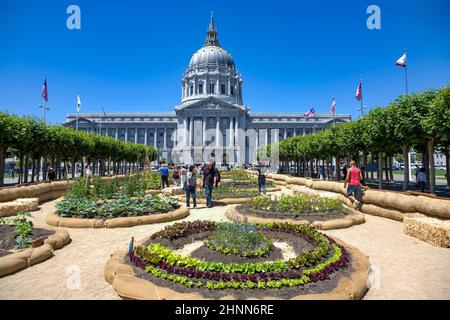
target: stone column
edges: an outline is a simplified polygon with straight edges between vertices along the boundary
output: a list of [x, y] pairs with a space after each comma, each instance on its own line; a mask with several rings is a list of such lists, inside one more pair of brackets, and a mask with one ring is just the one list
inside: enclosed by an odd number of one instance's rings
[[167, 150], [167, 128], [164, 128], [164, 134], [163, 149], [166, 150]]
[[202, 128], [202, 146], [205, 147], [206, 143], [206, 130], [207, 118], [205, 117], [203, 117]]
[[284, 128], [284, 140], [288, 139], [287, 138], [287, 128]]
[[230, 147], [234, 146], [234, 130], [233, 126], [234, 126], [233, 122], [234, 118], [232, 117], [230, 117], [230, 126], [229, 141], [229, 145]]
[[125, 142], [128, 142], [128, 129], [126, 126], [125, 131]]
[[256, 149], [260, 148], [259, 147], [259, 129], [255, 129], [256, 133]]
[[220, 128], [220, 117], [217, 117], [216, 120], [216, 146], [219, 146], [219, 142]]
[[189, 131], [187, 117], [184, 117], [183, 122], [183, 131], [184, 135], [183, 139], [184, 147], [188, 147], [187, 146], [189, 142], [188, 139], [189, 135]]
[[148, 143], [148, 129], [146, 126], [144, 134], [144, 143], [147, 147]]
[[190, 117], [189, 120], [190, 121], [189, 126], [190, 127], [189, 130], [189, 147], [192, 147], [194, 144], [193, 138], [194, 136], [194, 121], [193, 117]]
[[157, 128], [155, 128], [154, 131], [154, 148], [157, 149]]
[[138, 142], [138, 128], [135, 128], [135, 134], [134, 141], [136, 145]]
[[118, 140], [118, 135], [119, 129], [117, 126], [115, 133], [115, 139]]
[[267, 128], [266, 130], [265, 139], [265, 144], [268, 145], [269, 143], [269, 136], [268, 138], [269, 134], [269, 130], [271, 129]]

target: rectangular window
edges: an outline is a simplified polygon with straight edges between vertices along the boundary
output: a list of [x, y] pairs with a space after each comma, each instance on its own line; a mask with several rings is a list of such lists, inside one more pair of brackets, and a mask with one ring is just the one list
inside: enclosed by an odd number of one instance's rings
[[199, 94], [203, 94], [203, 84], [199, 84], [198, 90]]
[[215, 93], [215, 84], [214, 83], [210, 83], [210, 93], [213, 94]]
[[226, 88], [225, 84], [221, 84], [221, 93], [222, 95], [226, 94]]
[[230, 92], [233, 97], [234, 94], [234, 88], [232, 85], [230, 88]]
[[193, 95], [193, 85], [191, 85], [190, 88], [190, 95]]

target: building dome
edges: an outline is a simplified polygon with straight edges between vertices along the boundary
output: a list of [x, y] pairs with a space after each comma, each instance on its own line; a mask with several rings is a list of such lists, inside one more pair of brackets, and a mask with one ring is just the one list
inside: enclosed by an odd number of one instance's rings
[[194, 68], [198, 66], [205, 65], [214, 65], [232, 68], [234, 69], [235, 65], [233, 60], [231, 56], [226, 50], [219, 46], [209, 46], [209, 45], [202, 48], [195, 53], [194, 54], [191, 59], [189, 65], [190, 68]]
[[182, 104], [185, 105], [212, 96], [236, 105], [243, 105], [242, 98], [242, 79], [237, 70], [231, 54], [220, 46], [212, 14], [209, 26], [203, 47], [194, 53], [189, 63], [189, 66], [182, 79]]

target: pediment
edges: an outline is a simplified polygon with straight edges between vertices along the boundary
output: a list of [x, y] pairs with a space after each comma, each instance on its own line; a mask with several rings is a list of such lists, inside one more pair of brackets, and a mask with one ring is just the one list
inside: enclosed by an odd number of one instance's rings
[[179, 110], [191, 110], [195, 109], [196, 110], [200, 109], [211, 110], [245, 110], [243, 106], [235, 105], [221, 99], [213, 97], [207, 97], [207, 98], [196, 101], [189, 103], [182, 104], [176, 108]]

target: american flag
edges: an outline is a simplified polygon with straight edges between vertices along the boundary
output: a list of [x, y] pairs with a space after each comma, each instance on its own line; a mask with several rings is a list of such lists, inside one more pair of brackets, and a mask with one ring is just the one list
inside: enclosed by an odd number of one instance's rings
[[396, 62], [395, 64], [398, 66], [402, 67], [406, 67], [407, 56], [405, 52]]
[[41, 94], [42, 98], [46, 101], [48, 101], [48, 96], [47, 85], [47, 81], [45, 76], [43, 85], [42, 89], [42, 93]]
[[330, 111], [333, 115], [335, 112], [336, 100], [333, 96], [332, 103]]
[[308, 112], [304, 114], [305, 118], [310, 118], [315, 117], [315, 112], [314, 108], [311, 108]]
[[356, 100], [361, 101], [362, 97], [362, 82], [360, 82], [357, 89], [356, 94], [355, 96]]

